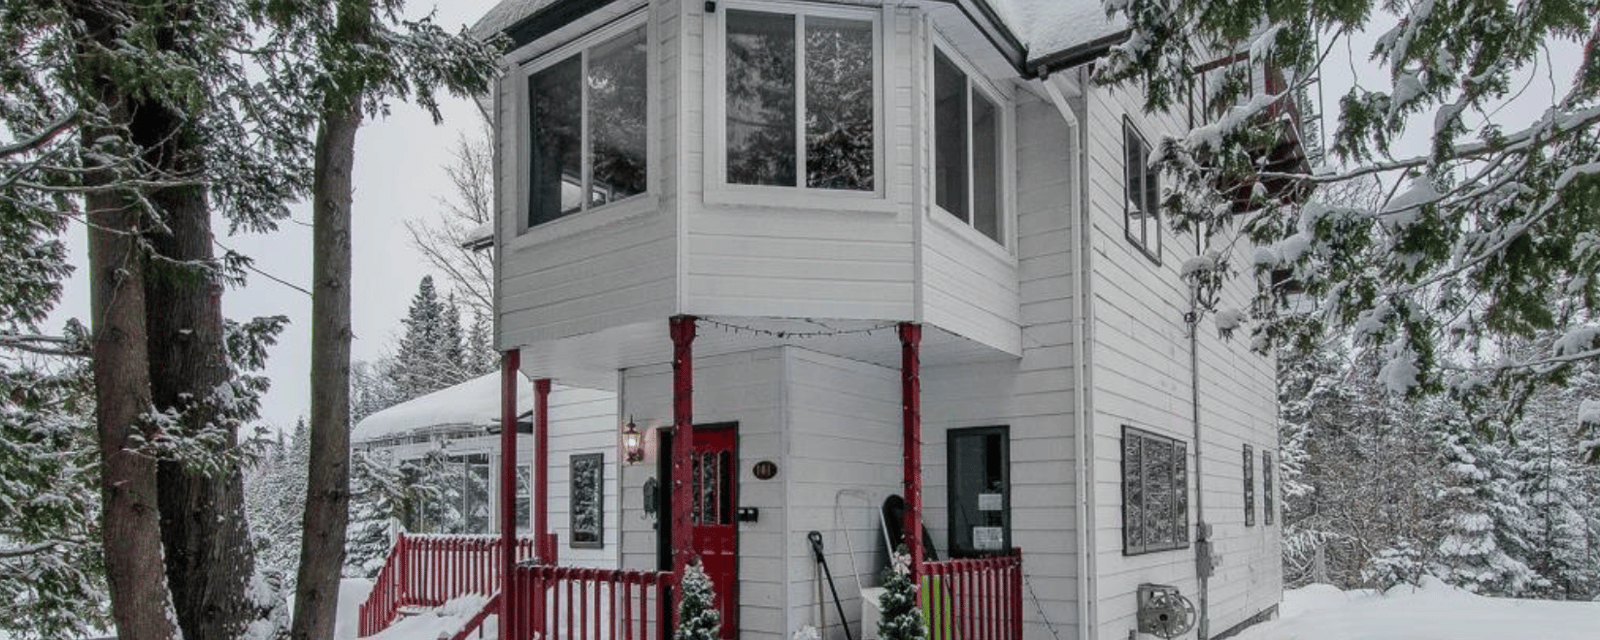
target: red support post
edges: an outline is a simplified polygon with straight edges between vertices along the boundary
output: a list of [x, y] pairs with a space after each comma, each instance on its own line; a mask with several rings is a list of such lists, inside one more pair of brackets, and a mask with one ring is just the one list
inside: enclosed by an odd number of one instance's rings
[[[920, 584], [923, 554], [922, 545], [921, 447], [920, 400], [920, 346], [922, 327], [916, 323], [902, 322], [897, 326], [901, 347], [902, 416], [903, 424], [903, 487], [906, 507], [904, 527], [906, 544], [910, 554], [910, 571], [913, 584]], [[921, 602], [921, 589], [917, 590], [919, 607]]]
[[[684, 573], [693, 554], [693, 534], [691, 518], [691, 481], [694, 431], [692, 394], [693, 390], [692, 344], [696, 334], [695, 316], [676, 316], [670, 319], [670, 334], [673, 344], [673, 402], [674, 432], [672, 458], [671, 522], [674, 585], [681, 585]], [[673, 590], [673, 610], [675, 615], [682, 592], [681, 587]]]
[[[541, 378], [534, 382], [536, 408], [535, 437], [535, 458], [532, 462], [535, 475], [533, 482], [534, 501], [533, 510], [533, 532], [536, 540], [542, 540], [549, 533], [548, 514], [548, 494], [550, 461], [549, 452], [549, 398], [551, 387], [551, 379]], [[541, 553], [538, 557], [539, 562], [550, 564], [556, 562], [554, 558]]]
[[511, 579], [516, 562], [516, 515], [515, 504], [516, 486], [517, 380], [520, 368], [520, 350], [510, 349], [502, 355], [501, 460], [501, 563], [500, 640], [515, 640], [515, 622], [518, 599], [516, 595], [515, 582]]

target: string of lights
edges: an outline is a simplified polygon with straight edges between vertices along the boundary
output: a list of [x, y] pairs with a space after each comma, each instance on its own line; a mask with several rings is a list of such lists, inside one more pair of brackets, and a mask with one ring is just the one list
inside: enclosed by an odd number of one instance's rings
[[697, 319], [700, 323], [739, 335], [743, 333], [785, 339], [798, 339], [839, 336], [857, 334], [871, 334], [878, 331], [891, 331], [899, 324], [895, 322], [884, 323], [867, 327], [844, 329], [833, 327], [822, 322], [807, 318], [802, 321], [821, 328], [814, 330], [779, 330], [758, 328], [730, 323], [702, 317]]

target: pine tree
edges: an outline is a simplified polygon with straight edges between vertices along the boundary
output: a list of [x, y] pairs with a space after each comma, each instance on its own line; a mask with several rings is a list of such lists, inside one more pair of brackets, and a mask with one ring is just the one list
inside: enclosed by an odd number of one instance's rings
[[393, 371], [400, 401], [409, 400], [458, 383], [467, 379], [463, 358], [463, 336], [459, 312], [453, 301], [440, 299], [431, 276], [425, 276], [421, 281], [403, 323], [405, 327], [395, 357]]
[[879, 637], [883, 640], [925, 640], [928, 635], [928, 630], [916, 602], [917, 586], [913, 584], [910, 574], [910, 557], [906, 547], [902, 544], [896, 550], [890, 567], [885, 570], [882, 583], [884, 590], [878, 602], [882, 613], [878, 628]]
[[674, 634], [674, 640], [720, 640], [720, 613], [715, 604], [715, 595], [712, 582], [702, 567], [698, 557], [689, 562], [685, 569], [680, 588], [682, 592], [677, 614], [677, 624]]
[[1451, 419], [1442, 436], [1446, 483], [1439, 497], [1445, 509], [1442, 533], [1434, 558], [1434, 573], [1447, 582], [1475, 593], [1497, 596], [1519, 596], [1543, 582], [1523, 560], [1528, 546], [1523, 534], [1527, 531], [1526, 508], [1506, 477], [1501, 452], [1493, 444], [1481, 441], [1460, 418]]
[[351, 492], [349, 521], [345, 557], [345, 576], [373, 578], [382, 566], [393, 543], [395, 533], [401, 530], [401, 518], [406, 495], [402, 474], [392, 463], [387, 452], [356, 451], [351, 454]]

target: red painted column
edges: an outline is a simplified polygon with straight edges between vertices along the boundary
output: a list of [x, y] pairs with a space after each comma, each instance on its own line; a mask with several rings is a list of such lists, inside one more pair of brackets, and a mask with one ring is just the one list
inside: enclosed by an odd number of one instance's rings
[[514, 621], [517, 611], [517, 600], [512, 578], [516, 554], [516, 517], [515, 503], [516, 485], [517, 385], [520, 366], [520, 350], [511, 348], [502, 355], [501, 460], [500, 494], [501, 498], [501, 583], [502, 587], [499, 628], [501, 640], [514, 640]]
[[[673, 486], [669, 488], [672, 502], [671, 528], [675, 585], [681, 585], [684, 572], [690, 560], [694, 556], [691, 514], [691, 484], [693, 441], [693, 419], [692, 344], [696, 334], [695, 318], [691, 316], [676, 316], [670, 319], [670, 334], [674, 345], [673, 360], [673, 409], [674, 427], [673, 450], [671, 454]], [[675, 588], [673, 596], [674, 616], [682, 594], [681, 589]]]
[[535, 430], [535, 458], [532, 462], [535, 475], [533, 479], [533, 515], [534, 521], [532, 529], [535, 537], [535, 555], [541, 563], [553, 564], [555, 560], [548, 552], [546, 539], [550, 532], [548, 520], [548, 494], [550, 461], [549, 448], [549, 396], [551, 388], [551, 380], [546, 377], [534, 381], [536, 407]]
[[[903, 423], [903, 488], [906, 506], [904, 527], [906, 544], [910, 553], [910, 565], [913, 584], [920, 584], [923, 553], [922, 544], [921, 455], [920, 392], [920, 344], [922, 329], [917, 323], [903, 322], [898, 325], [898, 333], [901, 344], [902, 419]], [[920, 588], [918, 594], [920, 604]]]

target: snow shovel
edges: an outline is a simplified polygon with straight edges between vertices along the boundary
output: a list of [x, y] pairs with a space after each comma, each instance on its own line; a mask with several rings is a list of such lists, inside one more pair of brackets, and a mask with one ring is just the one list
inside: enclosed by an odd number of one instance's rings
[[823, 542], [821, 533], [817, 531], [810, 531], [807, 536], [819, 566], [823, 572], [835, 601], [836, 608], [840, 617], [841, 625], [844, 630], [847, 640], [854, 640], [849, 624], [823, 551]]

